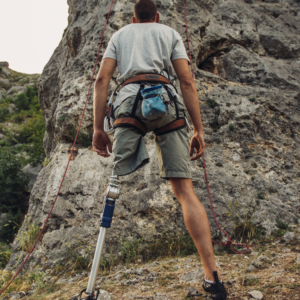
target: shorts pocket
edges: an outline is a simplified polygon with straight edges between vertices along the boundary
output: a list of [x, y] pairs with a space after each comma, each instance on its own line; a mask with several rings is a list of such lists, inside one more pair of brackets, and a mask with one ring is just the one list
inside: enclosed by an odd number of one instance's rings
[[135, 97], [131, 97], [122, 101], [122, 102], [118, 107], [114, 109], [114, 118], [115, 120], [122, 117], [128, 116], [131, 114], [133, 105], [135, 100]]

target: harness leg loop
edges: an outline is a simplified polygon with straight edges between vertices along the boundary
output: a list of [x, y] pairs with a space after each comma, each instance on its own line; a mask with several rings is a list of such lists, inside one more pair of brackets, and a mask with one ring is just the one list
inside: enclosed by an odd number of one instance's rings
[[95, 287], [97, 275], [99, 268], [106, 235], [107, 229], [111, 227], [111, 226], [116, 199], [118, 199], [119, 195], [119, 185], [120, 181], [118, 180], [118, 176], [114, 175], [110, 177], [110, 181], [106, 190], [104, 203], [103, 212], [100, 218], [100, 231], [95, 252], [94, 258], [87, 288], [84, 292], [84, 300], [97, 300], [99, 293], [95, 294]]

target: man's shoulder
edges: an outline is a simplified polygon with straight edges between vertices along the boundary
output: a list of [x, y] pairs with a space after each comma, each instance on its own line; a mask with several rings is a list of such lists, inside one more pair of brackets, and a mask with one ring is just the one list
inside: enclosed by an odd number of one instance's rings
[[[152, 23], [147, 25], [150, 25], [146, 27], [151, 28], [155, 30], [165, 32], [169, 34], [172, 34], [176, 36], [180, 36], [178, 32], [172, 28], [166, 25], [158, 23]], [[133, 24], [129, 24], [123, 27], [116, 32], [115, 32], [113, 36], [116, 38], [121, 35], [126, 33], [131, 32], [137, 29], [140, 31], [139, 24], [135, 24], [131, 23]]]

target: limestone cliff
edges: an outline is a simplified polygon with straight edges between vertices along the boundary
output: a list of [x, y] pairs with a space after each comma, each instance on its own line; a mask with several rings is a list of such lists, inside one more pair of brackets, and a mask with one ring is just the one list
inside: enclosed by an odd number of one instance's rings
[[[207, 146], [206, 158], [211, 191], [220, 223], [230, 229], [233, 225], [231, 219], [227, 220], [228, 203], [238, 200], [242, 214], [259, 199], [259, 208], [255, 214], [255, 223], [263, 225], [267, 231], [273, 230], [276, 216], [290, 222], [296, 222], [300, 209], [299, 195], [300, 89], [300, 0], [267, 0], [263, 1], [247, 0], [196, 0], [186, 2], [192, 53]], [[60, 43], [44, 70], [39, 82], [39, 98], [46, 122], [45, 150], [52, 162], [40, 172], [31, 194], [28, 214], [38, 225], [43, 223], [55, 196], [65, 168], [70, 150], [73, 130], [77, 127], [87, 93], [100, 38], [110, 4], [109, 0], [69, 0], [69, 23]], [[87, 148], [78, 145], [57, 202], [42, 239], [32, 257], [32, 262], [47, 267], [52, 267], [63, 260], [67, 247], [77, 247], [82, 242], [94, 245], [98, 234], [99, 216], [102, 209], [103, 194], [111, 172], [112, 159], [101, 158]], [[118, 243], [118, 236], [123, 239], [129, 236], [142, 237], [146, 243], [158, 236], [185, 228], [180, 207], [171, 190], [169, 183], [160, 179], [152, 134], [147, 134], [146, 140], [151, 159], [149, 164], [137, 172], [122, 178], [121, 195], [117, 203], [113, 225], [107, 237], [107, 250], [114, 249]], [[111, 35], [117, 30], [131, 22], [134, 1], [121, 0], [114, 3], [101, 50], [102, 56]], [[177, 30], [186, 42], [182, 1], [158, 0], [157, 4], [161, 17], [161, 22]], [[215, 228], [205, 184], [202, 161], [192, 163], [193, 182], [196, 193], [206, 208], [213, 228]], [[89, 101], [82, 128], [83, 132], [92, 136], [92, 96]], [[14, 264], [19, 254], [16, 241], [10, 265]], [[116, 71], [110, 90], [116, 86]]]

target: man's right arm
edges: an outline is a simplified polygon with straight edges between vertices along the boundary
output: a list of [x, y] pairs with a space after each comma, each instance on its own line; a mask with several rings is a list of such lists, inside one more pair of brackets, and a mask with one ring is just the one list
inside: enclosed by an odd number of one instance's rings
[[[203, 155], [204, 151], [205, 145], [203, 134], [203, 127], [201, 119], [200, 108], [197, 90], [195, 82], [191, 75], [187, 59], [174, 59], [172, 63], [178, 78], [180, 82], [180, 86], [183, 97], [184, 102], [192, 121], [194, 130], [194, 134], [191, 143], [190, 156], [192, 156], [195, 147], [196, 150], [196, 155], [190, 160], [195, 160], [199, 158]], [[198, 141], [199, 145], [196, 145]]]

